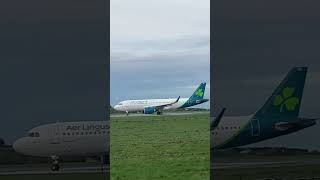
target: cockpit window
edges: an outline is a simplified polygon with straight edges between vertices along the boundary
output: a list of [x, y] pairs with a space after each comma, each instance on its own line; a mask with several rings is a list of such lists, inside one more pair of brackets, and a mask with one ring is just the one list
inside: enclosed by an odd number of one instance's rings
[[117, 104], [120, 105], [120, 106], [124, 104], [122, 103]]
[[29, 135], [27, 136], [32, 137], [40, 137], [40, 133], [38, 132], [31, 132], [27, 134]]

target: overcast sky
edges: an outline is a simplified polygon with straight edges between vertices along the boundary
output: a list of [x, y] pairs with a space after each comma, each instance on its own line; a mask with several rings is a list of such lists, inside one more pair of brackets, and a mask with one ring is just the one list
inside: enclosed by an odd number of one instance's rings
[[107, 32], [106, 1], [92, 1], [80, 0], [76, 1], [70, 0], [41, 1], [37, 0], [28, 1], [18, 0], [0, 2], [0, 50], [0, 80], [1, 84], [0, 93], [0, 119], [2, 123], [0, 131], [0, 138], [4, 138], [6, 142], [11, 143], [18, 138], [24, 136], [29, 129], [41, 124], [60, 121], [89, 120], [105, 120], [105, 115], [107, 74], [106, 69]]
[[[247, 115], [255, 112], [265, 101], [291, 68], [295, 66], [309, 66], [309, 71], [307, 77], [300, 115], [304, 117], [320, 117], [319, 105], [320, 79], [320, 33], [320, 26], [319, 22], [320, 16], [320, 12], [315, 8], [317, 6], [315, 1], [266, 1], [246, 2], [234, 0], [215, 1], [213, 12], [215, 15], [213, 19], [214, 23], [215, 38], [214, 43], [214, 52], [215, 57], [212, 66], [213, 70], [211, 75], [213, 84], [212, 86], [214, 109], [217, 113], [222, 107], [227, 107], [226, 115]], [[320, 126], [318, 125], [296, 133], [261, 143], [258, 145], [300, 147], [320, 150], [319, 134]]]
[[[202, 0], [198, 1], [192, 0], [140, 0], [136, 1], [128, 0], [111, 0], [111, 104], [114, 105], [122, 100], [131, 99], [152, 98], [185, 97], [189, 97], [201, 82], [208, 82], [206, 96], [208, 99], [210, 97], [209, 88], [209, 82], [210, 70], [209, 64], [210, 11], [210, 0]], [[209, 108], [209, 102], [201, 107]]]

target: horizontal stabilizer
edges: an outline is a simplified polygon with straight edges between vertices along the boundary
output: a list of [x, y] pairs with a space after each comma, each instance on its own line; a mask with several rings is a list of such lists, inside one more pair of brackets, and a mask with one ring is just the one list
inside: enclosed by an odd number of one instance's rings
[[281, 131], [285, 131], [289, 129], [298, 128], [303, 128], [311, 126], [316, 124], [316, 121], [320, 119], [316, 118], [310, 119], [308, 118], [298, 118], [298, 120], [291, 122], [279, 122], [274, 125], [274, 128], [277, 130]]

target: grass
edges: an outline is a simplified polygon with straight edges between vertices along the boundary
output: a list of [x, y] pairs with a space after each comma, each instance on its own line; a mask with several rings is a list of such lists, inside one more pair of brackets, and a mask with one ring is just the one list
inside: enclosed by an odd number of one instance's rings
[[188, 180], [200, 180], [209, 179], [210, 171], [210, 166], [209, 159], [210, 153], [209, 112], [204, 114], [173, 116], [168, 116], [164, 115], [160, 116], [122, 117], [111, 117], [111, 129], [110, 134], [111, 142], [110, 146], [111, 150], [110, 159], [111, 157], [111, 179], [116, 180], [129, 179], [138, 180], [143, 180], [172, 179], [177, 180], [181, 179]]

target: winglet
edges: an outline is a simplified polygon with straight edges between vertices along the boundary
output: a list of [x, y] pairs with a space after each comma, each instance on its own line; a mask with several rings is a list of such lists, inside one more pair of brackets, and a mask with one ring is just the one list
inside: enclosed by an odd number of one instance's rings
[[175, 102], [173, 103], [177, 103], [179, 101], [180, 97], [180, 95]]
[[216, 128], [218, 125], [223, 116], [226, 109], [227, 108], [223, 108], [219, 114], [211, 123], [211, 128], [212, 130]]

